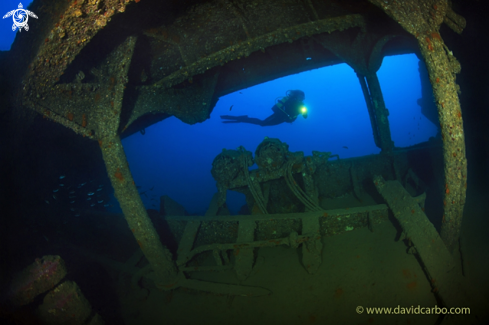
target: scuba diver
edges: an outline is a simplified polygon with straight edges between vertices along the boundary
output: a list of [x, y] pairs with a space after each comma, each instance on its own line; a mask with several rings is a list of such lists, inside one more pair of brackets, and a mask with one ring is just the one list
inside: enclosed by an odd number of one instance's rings
[[303, 103], [305, 96], [304, 92], [300, 90], [290, 90], [286, 92], [286, 97], [277, 100], [276, 104], [272, 108], [273, 114], [268, 117], [264, 121], [257, 118], [251, 118], [246, 115], [240, 116], [221, 115], [221, 119], [225, 119], [224, 123], [245, 123], [254, 124], [262, 126], [271, 126], [280, 124], [285, 122], [290, 123], [294, 122], [300, 114], [305, 118], [307, 118], [307, 110]]

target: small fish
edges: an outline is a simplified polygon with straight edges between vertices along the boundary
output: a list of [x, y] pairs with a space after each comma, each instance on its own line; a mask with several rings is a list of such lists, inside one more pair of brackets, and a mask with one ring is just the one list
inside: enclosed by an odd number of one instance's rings
[[139, 188], [140, 190], [141, 186], [137, 186], [136, 186], [138, 190]]
[[95, 191], [101, 191], [102, 189], [103, 188], [99, 188]]
[[88, 198], [87, 199], [87, 200], [91, 200], [91, 197], [90, 197]]
[[48, 242], [49, 242], [49, 239], [44, 235], [43, 234], [44, 239]]
[[92, 196], [96, 193], [92, 192], [87, 193], [88, 196]]
[[54, 193], [58, 192], [60, 190], [58, 189], [54, 189], [53, 192]]
[[64, 179], [65, 177], [65, 175], [62, 175], [58, 178], [60, 179]]
[[75, 203], [75, 201], [70, 201], [70, 205], [71, 204]]
[[239, 94], [242, 94], [242, 92], [239, 92]]
[[45, 200], [46, 204], [49, 204], [49, 201], [47, 200]]
[[231, 111], [234, 105], [231, 105], [229, 111]]
[[75, 210], [75, 208], [70, 208], [70, 210], [74, 212]]
[[151, 192], [154, 188], [154, 186], [149, 189]]
[[94, 204], [89, 205], [92, 207], [93, 207], [96, 205]]
[[103, 187], [103, 184], [101, 184], [97, 187]]
[[59, 184], [59, 186], [63, 187], [65, 185], [63, 184]]
[[70, 191], [69, 194], [74, 194], [76, 192], [74, 191]]
[[53, 199], [57, 199], [57, 197], [53, 194], [52, 198], [53, 196]]
[[102, 200], [100, 200], [96, 202], [100, 203], [98, 204], [105, 202]]
[[86, 181], [85, 183], [82, 183], [78, 186], [83, 186], [87, 184]]
[[348, 149], [348, 147], [346, 146], [344, 146], [341, 148]]
[[109, 207], [109, 204], [105, 204], [104, 207]]

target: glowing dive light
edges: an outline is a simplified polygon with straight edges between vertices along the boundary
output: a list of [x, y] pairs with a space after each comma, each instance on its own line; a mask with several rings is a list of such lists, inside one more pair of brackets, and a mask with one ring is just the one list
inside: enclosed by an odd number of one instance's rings
[[307, 112], [307, 108], [304, 106], [301, 107], [301, 112], [302, 114], [306, 114]]

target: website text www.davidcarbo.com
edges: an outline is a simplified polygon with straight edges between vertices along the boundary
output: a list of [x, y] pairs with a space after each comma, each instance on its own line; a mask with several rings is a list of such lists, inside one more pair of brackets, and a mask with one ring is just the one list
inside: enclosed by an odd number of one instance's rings
[[395, 314], [404, 315], [412, 314], [415, 315], [424, 315], [422, 314], [431, 315], [433, 314], [438, 315], [444, 314], [447, 315], [465, 315], [470, 314], [470, 307], [440, 307], [436, 306], [432, 307], [423, 307], [419, 305], [418, 306], [402, 307], [399, 305], [396, 307], [369, 307], [357, 306], [355, 311], [359, 314], [373, 314], [382, 315], [380, 314], [389, 315], [397, 315]]

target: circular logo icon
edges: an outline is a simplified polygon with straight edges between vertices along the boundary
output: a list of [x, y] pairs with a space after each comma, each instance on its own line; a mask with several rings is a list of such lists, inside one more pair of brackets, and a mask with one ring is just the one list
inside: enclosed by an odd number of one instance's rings
[[27, 23], [28, 21], [28, 17], [30, 16], [37, 19], [38, 17], [32, 12], [28, 10], [23, 9], [23, 4], [19, 3], [18, 9], [10, 11], [5, 15], [3, 17], [4, 19], [9, 17], [12, 16], [13, 20], [12, 32], [13, 31], [14, 31], [18, 28], [20, 32], [24, 28], [27, 32], [29, 29], [29, 27]]

